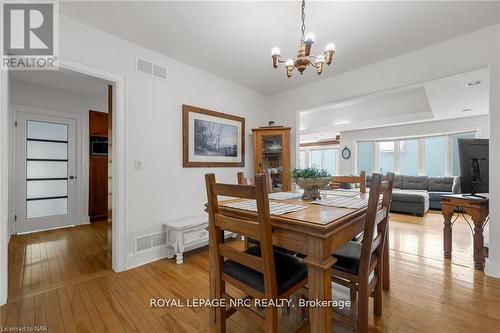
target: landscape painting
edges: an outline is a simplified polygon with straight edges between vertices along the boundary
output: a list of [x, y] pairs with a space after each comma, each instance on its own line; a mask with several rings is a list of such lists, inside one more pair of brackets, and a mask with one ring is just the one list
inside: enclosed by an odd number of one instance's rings
[[245, 119], [241, 117], [204, 109], [187, 105], [183, 105], [183, 167], [240, 167], [244, 166], [245, 130]]
[[236, 157], [238, 149], [238, 127], [236, 126], [228, 125], [200, 119], [194, 119], [194, 151], [195, 155], [204, 156], [227, 156]]

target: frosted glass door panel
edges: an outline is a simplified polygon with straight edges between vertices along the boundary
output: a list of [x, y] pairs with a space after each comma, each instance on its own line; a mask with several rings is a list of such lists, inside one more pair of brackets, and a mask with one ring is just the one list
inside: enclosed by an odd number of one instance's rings
[[38, 159], [61, 160], [67, 160], [68, 155], [67, 152], [67, 143], [35, 141], [27, 140], [27, 159]]
[[67, 188], [67, 180], [41, 180], [33, 181], [27, 181], [27, 199], [37, 199], [51, 197], [56, 197], [67, 196], [68, 193]]
[[27, 120], [26, 137], [26, 215], [28, 219], [67, 214], [68, 210], [68, 161], [68, 126], [63, 124], [30, 120]]
[[27, 201], [27, 218], [37, 218], [49, 216], [59, 215], [63, 215], [68, 213], [67, 198], [57, 198], [59, 199], [39, 200], [33, 200]]
[[27, 138], [32, 139], [57, 140], [55, 141], [68, 141], [68, 127], [66, 124], [62, 124], [46, 122], [27, 120]]
[[67, 162], [40, 161], [27, 161], [27, 179], [40, 178], [67, 178], [68, 174], [67, 173]]

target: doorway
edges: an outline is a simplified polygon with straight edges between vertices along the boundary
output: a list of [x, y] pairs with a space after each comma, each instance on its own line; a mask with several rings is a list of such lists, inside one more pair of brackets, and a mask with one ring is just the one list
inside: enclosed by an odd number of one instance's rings
[[[60, 283], [70, 283], [76, 279], [86, 279], [97, 274], [107, 274], [111, 272], [112, 262], [112, 251], [108, 236], [111, 232], [111, 222], [106, 219], [93, 222], [89, 213], [91, 194], [97, 191], [90, 184], [104, 185], [105, 192], [100, 203], [108, 207], [108, 183], [113, 172], [108, 172], [107, 153], [107, 140], [94, 142], [95, 134], [91, 120], [94, 109], [103, 118], [107, 119], [111, 112], [113, 93], [110, 82], [69, 70], [47, 72], [14, 73], [10, 75], [11, 133], [10, 183], [11, 213], [8, 274], [9, 278], [8, 293], [10, 301], [25, 294], [36, 293]], [[93, 160], [96, 156], [103, 160], [103, 173], [95, 177]], [[109, 191], [111, 195], [113, 186], [109, 185]]]

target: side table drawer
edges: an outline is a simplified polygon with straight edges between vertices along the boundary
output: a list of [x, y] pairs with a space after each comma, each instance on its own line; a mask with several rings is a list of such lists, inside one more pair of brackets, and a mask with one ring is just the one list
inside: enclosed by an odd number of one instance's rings
[[203, 228], [202, 229], [188, 230], [183, 233], [183, 235], [184, 245], [187, 246], [191, 244], [200, 242], [208, 239], [209, 235], [208, 236], [208, 231]]

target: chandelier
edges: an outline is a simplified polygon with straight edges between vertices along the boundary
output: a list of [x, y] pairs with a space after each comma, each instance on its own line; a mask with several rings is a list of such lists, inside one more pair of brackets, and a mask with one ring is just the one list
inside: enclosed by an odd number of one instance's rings
[[291, 77], [292, 71], [296, 68], [302, 74], [306, 68], [310, 65], [316, 68], [316, 72], [319, 76], [323, 70], [324, 64], [331, 65], [335, 51], [335, 47], [333, 43], [330, 43], [326, 45], [324, 53], [317, 56], [310, 55], [311, 48], [315, 40], [315, 35], [312, 33], [305, 34], [305, 0], [302, 0], [301, 17], [302, 24], [301, 29], [301, 38], [298, 52], [296, 57], [287, 59], [286, 61], [281, 59], [280, 50], [278, 47], [274, 47], [271, 51], [272, 59], [274, 68], [277, 68], [279, 63], [285, 63], [286, 71], [288, 77]]

